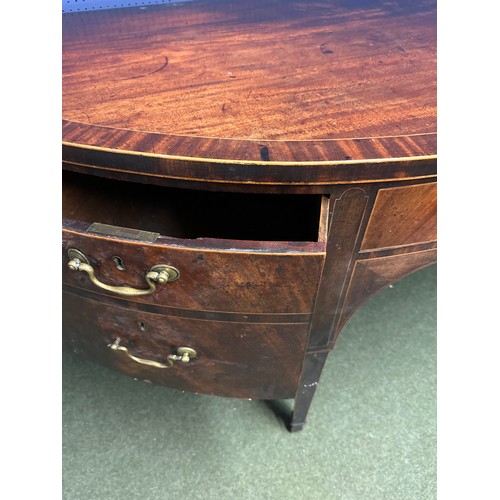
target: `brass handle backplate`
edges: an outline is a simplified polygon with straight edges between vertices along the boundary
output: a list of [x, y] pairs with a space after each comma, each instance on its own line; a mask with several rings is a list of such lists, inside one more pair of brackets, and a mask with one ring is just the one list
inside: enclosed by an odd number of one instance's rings
[[194, 349], [187, 347], [181, 347], [177, 348], [177, 354], [171, 354], [166, 357], [167, 363], [163, 363], [138, 357], [131, 354], [126, 347], [120, 345], [120, 338], [117, 338], [112, 344], [108, 344], [108, 347], [116, 351], [123, 351], [129, 358], [138, 363], [158, 368], [166, 369], [171, 368], [176, 361], [180, 361], [184, 363], [188, 363], [192, 359], [197, 357], [197, 353]]
[[180, 272], [175, 268], [171, 266], [162, 264], [153, 266], [145, 275], [145, 279], [150, 288], [144, 289], [138, 289], [126, 286], [116, 286], [105, 284], [95, 277], [95, 272], [88, 259], [83, 253], [76, 249], [69, 249], [68, 252], [69, 259], [68, 266], [72, 271], [82, 271], [87, 273], [92, 283], [102, 289], [124, 296], [140, 296], [152, 294], [156, 289], [156, 283], [161, 284], [174, 281], [179, 278]]

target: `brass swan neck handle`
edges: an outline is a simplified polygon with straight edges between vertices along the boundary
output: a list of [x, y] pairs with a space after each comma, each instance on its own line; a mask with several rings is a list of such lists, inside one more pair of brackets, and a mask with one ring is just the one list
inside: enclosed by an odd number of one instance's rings
[[175, 361], [180, 361], [183, 363], [187, 363], [192, 359], [197, 357], [197, 352], [193, 349], [189, 347], [180, 347], [176, 349], [177, 354], [171, 354], [166, 357], [167, 363], [163, 363], [138, 357], [130, 353], [127, 347], [120, 345], [120, 338], [117, 338], [114, 342], [108, 345], [109, 348], [115, 351], [123, 351], [129, 358], [137, 363], [158, 368], [167, 369], [172, 367]]
[[122, 296], [142, 296], [152, 294], [156, 289], [156, 283], [161, 284], [174, 281], [179, 278], [180, 272], [175, 268], [171, 266], [162, 264], [153, 266], [144, 276], [149, 288], [145, 289], [139, 289], [127, 286], [115, 286], [106, 284], [102, 282], [95, 276], [95, 272], [88, 259], [83, 253], [76, 249], [70, 249], [68, 252], [69, 259], [68, 266], [72, 271], [81, 271], [87, 273], [91, 282], [95, 285], [100, 288]]

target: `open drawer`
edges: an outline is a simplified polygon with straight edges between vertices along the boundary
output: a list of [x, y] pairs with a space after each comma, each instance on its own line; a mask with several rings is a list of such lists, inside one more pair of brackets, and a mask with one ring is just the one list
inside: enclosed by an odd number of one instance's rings
[[182, 390], [229, 397], [268, 399], [284, 399], [294, 397], [299, 380], [309, 328], [308, 323], [242, 323], [227, 321], [209, 321], [147, 313], [143, 311], [110, 305], [69, 293], [63, 293], [63, 331], [65, 338], [73, 348], [83, 352], [103, 365], [140, 380], [144, 380]]
[[224, 193], [161, 187], [111, 180], [63, 171], [63, 280], [66, 285], [130, 300], [155, 304], [167, 307], [212, 311], [303, 314], [311, 312], [325, 254], [328, 207], [328, 198], [320, 195], [291, 195]]

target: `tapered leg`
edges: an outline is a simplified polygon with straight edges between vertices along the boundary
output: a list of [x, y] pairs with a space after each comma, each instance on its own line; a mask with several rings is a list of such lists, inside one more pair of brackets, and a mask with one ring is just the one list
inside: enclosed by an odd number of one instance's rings
[[323, 368], [329, 351], [323, 351], [321, 352], [311, 353], [307, 354], [305, 358], [299, 387], [294, 400], [294, 407], [288, 427], [290, 432], [296, 432], [302, 430], [306, 420], [307, 415]]

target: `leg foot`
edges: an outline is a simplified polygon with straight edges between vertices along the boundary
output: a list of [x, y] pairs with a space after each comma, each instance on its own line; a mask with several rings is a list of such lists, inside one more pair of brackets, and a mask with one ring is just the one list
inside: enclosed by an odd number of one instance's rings
[[328, 355], [327, 351], [323, 352], [307, 354], [304, 363], [299, 388], [296, 394], [294, 402], [294, 408], [288, 426], [289, 432], [296, 432], [302, 430], [305, 424], [308, 411], [312, 401], [323, 367]]
[[297, 432], [302, 430], [305, 424], [305, 422], [295, 422], [291, 421], [287, 426], [289, 432]]

